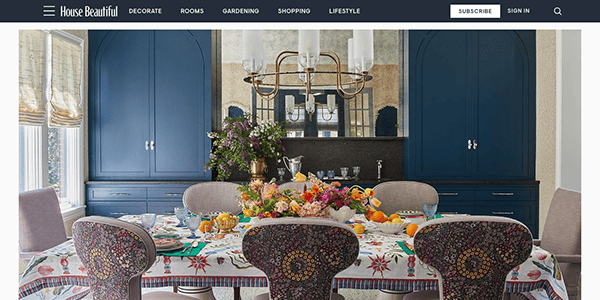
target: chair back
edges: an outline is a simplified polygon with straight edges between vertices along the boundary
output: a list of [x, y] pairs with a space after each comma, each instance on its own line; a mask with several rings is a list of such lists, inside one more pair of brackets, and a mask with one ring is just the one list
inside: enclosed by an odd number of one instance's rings
[[502, 300], [507, 275], [515, 267], [526, 261], [532, 250], [532, 236], [528, 228], [518, 221], [508, 218], [500, 217], [474, 216], [472, 217], [452, 217], [432, 220], [424, 223], [414, 236], [414, 248], [416, 256], [424, 263], [436, 269], [437, 273], [441, 278], [440, 299], [454, 299], [467, 300], [471, 299], [490, 300]]
[[286, 182], [280, 185], [279, 184], [279, 189], [282, 190], [288, 189], [291, 188], [296, 190], [303, 191], [305, 186], [307, 190], [310, 190], [314, 184], [310, 182], [306, 181], [308, 182]]
[[332, 283], [335, 275], [352, 265], [355, 261], [359, 252], [359, 241], [352, 229], [346, 225], [332, 220], [316, 218], [282, 218], [276, 219], [262, 220], [249, 229], [244, 235], [242, 245], [244, 257], [254, 266], [264, 272], [268, 279], [270, 299], [290, 300], [301, 299], [330, 299], [332, 292]]
[[[553, 254], [581, 255], [581, 193], [562, 188], [558, 188], [555, 193], [552, 200], [546, 220], [540, 242], [541, 247]], [[579, 280], [581, 272], [581, 263], [570, 263], [559, 259], [560, 265], [560, 272], [558, 274], [564, 281], [570, 298], [576, 299], [579, 289]]]
[[53, 188], [49, 187], [25, 192], [19, 194], [19, 244], [22, 252], [40, 252], [47, 249], [67, 241], [67, 238], [59, 203], [57, 196]]
[[414, 210], [423, 211], [423, 204], [438, 203], [439, 199], [437, 191], [430, 185], [425, 183], [413, 181], [391, 181], [378, 184], [374, 187], [375, 197], [383, 202], [378, 209], [388, 214], [391, 214], [399, 210]]
[[581, 254], [581, 192], [558, 188], [554, 194], [545, 223], [540, 245], [544, 249], [554, 254]]
[[184, 192], [183, 199], [183, 204], [188, 208], [190, 212], [197, 214], [215, 211], [224, 211], [236, 214], [242, 211], [241, 207], [235, 198], [241, 194], [237, 189], [240, 185], [235, 183], [216, 181], [211, 181], [209, 182], [202, 182], [191, 186]]
[[87, 271], [87, 278], [94, 300], [141, 300], [141, 276], [154, 263], [156, 255], [155, 245], [150, 235], [141, 227], [118, 219], [96, 216], [80, 218], [73, 225], [73, 234], [76, 251]]

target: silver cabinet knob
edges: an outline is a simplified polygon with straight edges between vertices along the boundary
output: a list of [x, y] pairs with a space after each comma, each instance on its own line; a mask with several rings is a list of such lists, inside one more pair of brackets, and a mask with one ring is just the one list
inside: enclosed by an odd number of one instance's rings
[[478, 144], [477, 144], [476, 140], [473, 140], [473, 149], [477, 149]]
[[154, 150], [155, 146], [155, 142], [153, 141], [151, 141], [150, 144], [150, 150]]
[[469, 138], [468, 143], [468, 149], [470, 150], [471, 149], [473, 145], [471, 140]]
[[145, 150], [149, 150], [149, 143], [147, 140], [145, 143]]

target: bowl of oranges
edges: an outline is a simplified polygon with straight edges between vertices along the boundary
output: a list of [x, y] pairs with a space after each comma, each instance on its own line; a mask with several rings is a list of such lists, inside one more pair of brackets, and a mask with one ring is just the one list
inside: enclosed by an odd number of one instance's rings
[[211, 219], [212, 224], [218, 229], [218, 233], [231, 233], [233, 229], [234, 228], [238, 225], [239, 221], [239, 217], [235, 215], [232, 215], [226, 212], [224, 212], [219, 214], [219, 215], [215, 217], [213, 216]]
[[388, 217], [386, 214], [381, 211], [376, 211], [371, 217], [371, 221], [383, 232], [389, 234], [395, 234], [401, 232], [407, 226], [412, 222], [409, 220], [404, 220], [397, 214], [393, 214]]

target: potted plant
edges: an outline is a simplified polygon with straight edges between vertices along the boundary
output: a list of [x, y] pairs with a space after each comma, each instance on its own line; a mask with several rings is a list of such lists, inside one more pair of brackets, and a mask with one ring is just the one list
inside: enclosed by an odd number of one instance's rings
[[222, 130], [215, 132], [209, 132], [207, 136], [213, 140], [213, 145], [208, 161], [204, 168], [217, 171], [217, 180], [224, 180], [230, 177], [234, 166], [246, 172], [253, 173], [251, 179], [265, 180], [263, 175], [266, 168], [265, 158], [271, 158], [280, 159], [284, 156], [286, 151], [280, 139], [286, 136], [286, 130], [282, 123], [270, 121], [258, 124], [252, 122], [249, 116], [235, 118], [227, 117], [224, 119]]

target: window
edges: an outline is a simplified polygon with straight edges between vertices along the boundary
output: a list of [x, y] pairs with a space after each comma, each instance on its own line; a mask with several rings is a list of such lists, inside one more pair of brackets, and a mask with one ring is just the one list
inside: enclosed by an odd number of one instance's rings
[[348, 136], [361, 137], [368, 137], [375, 136], [374, 124], [373, 97], [373, 88], [364, 88], [362, 92], [355, 97], [348, 100], [346, 105], [348, 112], [350, 122], [347, 125], [347, 132], [349, 132]]
[[[82, 131], [81, 126], [61, 127], [49, 127], [46, 121], [40, 126], [19, 125], [19, 192], [50, 186], [54, 188], [60, 201], [62, 211], [83, 205], [83, 177], [82, 152]], [[69, 34], [59, 31], [45, 31], [45, 41], [41, 47], [44, 54], [43, 65], [45, 70], [40, 73], [43, 78], [43, 100], [47, 107], [53, 92], [51, 89], [52, 85], [63, 84], [56, 81], [58, 76], [52, 79], [52, 71], [57, 69], [53, 65], [53, 55], [65, 55], [59, 51], [64, 47], [52, 48], [52, 41], [59, 39], [63, 44], [66, 42], [79, 45], [83, 48], [83, 40]], [[72, 74], [83, 74], [83, 64], [79, 64], [81, 71]], [[78, 93], [83, 96], [82, 86], [80, 83]]]

